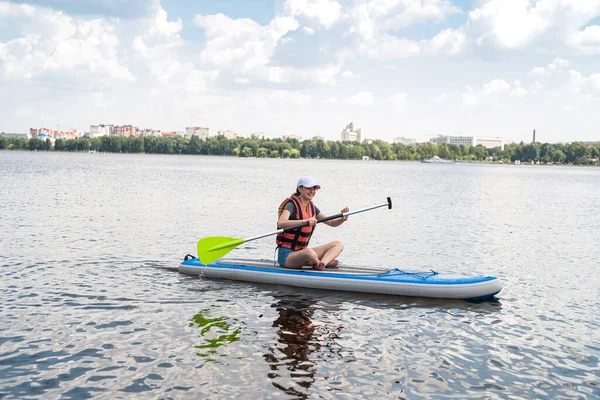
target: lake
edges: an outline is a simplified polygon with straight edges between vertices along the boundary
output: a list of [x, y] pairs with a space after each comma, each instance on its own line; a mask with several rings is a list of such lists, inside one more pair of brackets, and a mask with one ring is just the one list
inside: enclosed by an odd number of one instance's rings
[[[229, 158], [225, 157], [17, 152], [0, 151], [0, 398], [247, 398], [295, 399], [300, 398], [511, 398], [600, 398], [600, 190], [600, 168], [466, 164], [444, 165], [398, 162]], [[202, 279], [179, 274], [176, 268], [186, 254], [196, 254], [196, 241], [207, 236], [251, 237], [276, 230], [277, 207], [294, 189], [300, 175], [313, 175], [322, 187], [314, 201], [326, 215], [380, 204], [391, 197], [395, 207], [354, 215], [340, 228], [319, 225], [310, 243], [314, 245], [338, 239], [346, 244], [340, 260], [343, 264], [422, 269], [499, 277], [505, 286], [495, 299], [481, 303], [310, 290], [287, 287]], [[275, 247], [273, 236], [245, 243], [230, 253], [231, 257], [273, 259]]]

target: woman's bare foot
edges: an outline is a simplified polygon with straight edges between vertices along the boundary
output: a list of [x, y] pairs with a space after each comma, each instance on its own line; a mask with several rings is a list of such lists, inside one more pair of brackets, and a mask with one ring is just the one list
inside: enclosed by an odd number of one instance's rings
[[326, 265], [326, 268], [337, 268], [337, 267], [339, 264], [339, 260], [335, 259], [331, 261]]
[[326, 266], [325, 265], [322, 261], [319, 261], [318, 264], [313, 266], [314, 269], [319, 271], [323, 271], [324, 270]]

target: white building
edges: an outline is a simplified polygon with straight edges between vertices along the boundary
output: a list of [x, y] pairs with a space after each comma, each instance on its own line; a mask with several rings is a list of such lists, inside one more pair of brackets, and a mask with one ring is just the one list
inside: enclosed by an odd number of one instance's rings
[[162, 134], [161, 130], [145, 129], [141, 129], [137, 131], [137, 136], [162, 136]]
[[488, 138], [468, 136], [447, 136], [439, 135], [438, 137], [432, 138], [431, 137], [430, 142], [437, 145], [446, 144], [450, 144], [460, 146], [473, 146], [482, 145], [487, 148], [491, 148], [500, 147], [502, 151], [504, 147], [504, 141], [500, 138]]
[[495, 138], [485, 138], [475, 137], [474, 139], [475, 145], [482, 145], [487, 148], [491, 148], [500, 147], [502, 151], [503, 149], [504, 151], [504, 143], [503, 139], [497, 137]]
[[229, 130], [225, 130], [227, 131], [218, 131], [217, 134], [219, 136], [223, 136], [227, 139], [235, 139], [239, 136], [238, 135], [236, 132]]
[[201, 127], [186, 127], [186, 131], [185, 136], [186, 138], [190, 139], [194, 136], [198, 136], [201, 140], [205, 141], [208, 139], [209, 135], [209, 128]]
[[416, 145], [416, 139], [413, 138], [397, 137], [395, 139], [394, 137], [393, 143], [401, 144], [407, 146], [412, 146]]
[[355, 124], [351, 122], [342, 130], [341, 135], [341, 141], [344, 142], [351, 141], [362, 142], [362, 130], [356, 126], [355, 125]]
[[90, 128], [89, 136], [90, 138], [113, 135], [114, 127], [113, 125], [107, 125], [102, 124], [98, 125], [91, 125]]

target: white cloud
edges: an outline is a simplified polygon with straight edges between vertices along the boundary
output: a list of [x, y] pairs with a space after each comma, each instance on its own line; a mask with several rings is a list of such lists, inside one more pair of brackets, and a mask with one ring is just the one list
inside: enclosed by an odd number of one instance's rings
[[26, 6], [14, 6], [9, 3], [9, 7], [3, 9], [3, 15], [11, 15], [18, 22], [23, 36], [2, 44], [3, 75], [10, 79], [28, 79], [51, 72], [62, 71], [92, 72], [98, 77], [103, 76], [128, 81], [135, 80], [125, 63], [119, 59], [118, 51], [120, 43], [112, 23], [99, 19], [86, 20], [73, 18], [60, 12]]
[[390, 16], [384, 20], [383, 25], [384, 29], [397, 29], [428, 21], [434, 21], [439, 22], [443, 21], [450, 16], [461, 12], [460, 8], [456, 7], [450, 0], [431, 0], [427, 1], [417, 0], [404, 0], [400, 1], [372, 1], [369, 3], [375, 11], [375, 14]]
[[367, 106], [372, 106], [374, 103], [374, 98], [373, 93], [366, 91], [362, 91], [350, 96], [344, 100], [344, 104], [351, 105]]
[[521, 82], [518, 80], [516, 80], [513, 85], [513, 87], [510, 92], [511, 96], [514, 97], [525, 97], [528, 93], [528, 91], [524, 88], [522, 86]]
[[536, 67], [528, 72], [528, 76], [534, 78], [539, 79], [551, 76], [552, 75], [563, 70], [567, 66], [569, 65], [569, 61], [561, 58], [556, 58], [550, 63], [543, 67]]
[[462, 104], [467, 107], [472, 107], [478, 105], [480, 101], [479, 97], [471, 86], [465, 86], [465, 91], [462, 95]]
[[600, 73], [591, 74], [590, 76], [586, 77], [582, 75], [579, 71], [573, 70], [568, 71], [569, 78], [569, 82], [566, 86], [567, 90], [573, 93], [590, 96], [596, 96], [600, 95]]
[[16, 4], [11, 2], [3, 1], [0, 4], [0, 17], [19, 17], [23, 16], [32, 17], [36, 14], [36, 8], [28, 4]]
[[600, 0], [538, 0], [534, 2], [527, 0], [486, 0], [479, 7], [469, 12], [469, 19], [467, 25], [469, 32], [479, 45], [489, 45], [502, 49], [521, 49], [537, 45], [537, 49], [567, 47], [583, 47], [584, 42], [591, 39], [595, 42], [596, 34], [594, 29], [579, 31], [585, 24], [600, 14]]
[[442, 31], [430, 40], [422, 41], [422, 45], [429, 53], [436, 54], [443, 54], [456, 55], [462, 53], [465, 48], [467, 39], [465, 33], [461, 30], [456, 30], [451, 28]]
[[274, 52], [278, 42], [286, 33], [295, 30], [300, 26], [295, 19], [287, 17], [276, 17], [266, 26], [262, 26], [250, 19], [232, 19], [222, 14], [208, 16], [200, 15], [195, 16], [194, 23], [204, 28], [207, 40], [206, 45], [201, 54], [201, 58], [204, 63], [217, 67], [239, 69], [249, 71], [255, 68], [267, 65]]
[[[337, 140], [350, 112], [367, 132], [375, 132], [387, 141], [398, 135], [395, 127], [403, 125], [422, 140], [441, 131], [472, 133], [485, 126], [508, 139], [518, 139], [519, 128], [537, 119], [547, 124], [546, 130], [569, 131], [574, 123], [590, 138], [594, 137], [600, 98], [600, 75], [594, 73], [594, 58], [576, 56], [598, 54], [598, 25], [590, 25], [590, 16], [600, 15], [600, 0], [538, 0], [534, 2], [485, 0], [477, 1], [463, 26], [445, 24], [447, 18], [461, 12], [447, 0], [410, 0], [292, 1], [268, 22], [260, 23], [248, 18], [234, 19], [224, 15], [199, 15], [193, 20], [198, 29], [181, 22], [189, 16], [167, 13], [157, 2], [133, 19], [117, 19], [112, 12], [101, 18], [73, 14], [0, 0], [0, 24], [10, 21], [0, 44], [0, 86], [13, 95], [0, 97], [0, 107], [5, 113], [0, 130], [25, 131], [31, 125], [48, 126], [62, 120], [85, 130], [90, 123], [129, 123], [157, 129], [179, 130], [187, 124], [201, 124], [214, 130], [227, 129], [273, 132], [275, 137], [295, 126], [300, 131], [315, 130]], [[568, 104], [581, 118], [564, 118], [564, 104]], [[516, 11], [513, 32], [509, 16]], [[402, 111], [410, 107], [410, 120]]]
[[177, 34], [182, 30], [182, 23], [181, 19], [170, 23], [167, 19], [167, 14], [165, 10], [159, 7], [158, 8], [154, 20], [155, 23], [149, 33], [153, 35], [154, 31], [155, 31], [166, 36], [169, 36]]
[[446, 54], [455, 55], [460, 53], [464, 50], [466, 43], [466, 34], [460, 29], [444, 29], [431, 39], [415, 40], [405, 38], [394, 33], [398, 30], [420, 22], [429, 21], [442, 21], [450, 15], [460, 12], [450, 1], [442, 0], [435, 0], [427, 2], [412, 0], [372, 0], [360, 4], [353, 8], [349, 12], [350, 27], [348, 33], [357, 37], [359, 50], [371, 58], [381, 60], [410, 58], [425, 54]]
[[406, 110], [407, 106], [407, 102], [408, 94], [404, 92], [398, 92], [388, 98], [388, 101], [393, 104], [394, 108], [401, 111]]
[[416, 41], [394, 37], [386, 34], [382, 36], [376, 41], [362, 44], [359, 50], [373, 60], [385, 60], [411, 58], [423, 53], [421, 47]]
[[494, 79], [483, 85], [482, 94], [487, 95], [491, 95], [497, 93], [507, 93], [510, 89], [510, 85], [503, 80], [499, 79]]
[[445, 93], [438, 95], [433, 101], [436, 103], [442, 102], [451, 98], [451, 95], [447, 94], [448, 93]]
[[333, 0], [287, 0], [285, 6], [286, 10], [294, 17], [303, 17], [316, 21], [318, 25], [322, 26], [327, 29], [331, 27], [340, 19], [341, 7], [340, 2]]
[[359, 34], [366, 40], [371, 40], [379, 34], [398, 30], [409, 26], [428, 21], [443, 21], [449, 16], [460, 12], [459, 8], [453, 5], [451, 1], [445, 0], [432, 0], [428, 1], [414, 0], [370, 0], [368, 1], [359, 1], [358, 4], [349, 11], [349, 17], [351, 21], [351, 25], [350, 32]]
[[549, 28], [550, 22], [545, 9], [540, 2], [532, 7], [529, 1], [523, 0], [492, 0], [484, 3], [481, 8], [475, 9], [469, 13], [469, 18], [471, 23], [481, 26], [482, 35], [477, 38], [479, 44], [481, 44], [488, 40], [501, 47], [511, 49], [523, 47], [527, 45], [531, 42], [539, 35]]
[[586, 54], [600, 54], [600, 25], [594, 25], [592, 26], [587, 26], [584, 30], [573, 33], [569, 39], [570, 44], [576, 48], [580, 50], [581, 53]]

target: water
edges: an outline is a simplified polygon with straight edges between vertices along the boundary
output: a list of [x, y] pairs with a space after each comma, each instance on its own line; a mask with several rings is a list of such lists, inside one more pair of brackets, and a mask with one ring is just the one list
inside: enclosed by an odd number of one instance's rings
[[[4, 151], [0, 153], [0, 398], [228, 398], [589, 398], [600, 398], [600, 294], [598, 230], [600, 223], [599, 187], [600, 168], [487, 165], [435, 165], [415, 163], [306, 160], [268, 160], [189, 156], [82, 154]], [[317, 291], [234, 282], [204, 280], [179, 274], [176, 267], [186, 253], [194, 254], [197, 239], [208, 236], [250, 237], [275, 230], [276, 206], [293, 191], [298, 176], [313, 174], [322, 185], [315, 202], [325, 213], [334, 214], [347, 205], [353, 210], [393, 200], [393, 210], [379, 209], [353, 216], [339, 229], [320, 225], [312, 238], [313, 245], [340, 238], [347, 246], [340, 260], [347, 265], [430, 268], [440, 271], [497, 275], [505, 285], [496, 300], [480, 303]], [[229, 255], [238, 257], [273, 258], [274, 237], [245, 243]]]

